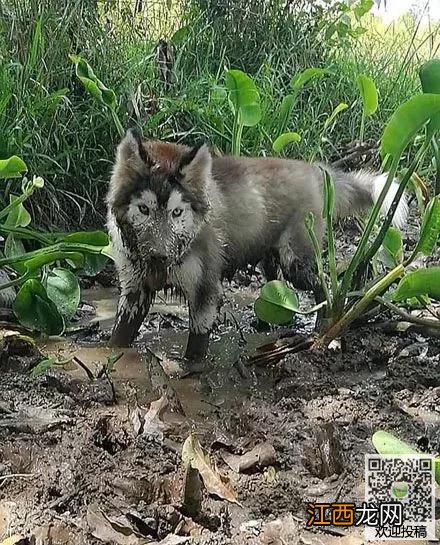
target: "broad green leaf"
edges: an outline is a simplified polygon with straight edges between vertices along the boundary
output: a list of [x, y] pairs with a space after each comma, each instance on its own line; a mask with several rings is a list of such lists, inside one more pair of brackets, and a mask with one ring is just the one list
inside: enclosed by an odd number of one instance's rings
[[26, 165], [22, 159], [16, 156], [13, 156], [4, 160], [0, 160], [0, 178], [11, 178], [20, 177], [28, 170]]
[[21, 287], [12, 306], [13, 311], [20, 323], [32, 330], [40, 331], [48, 335], [57, 335], [62, 333], [64, 329], [64, 324], [63, 319], [54, 303], [48, 297], [46, 291], [40, 281], [33, 279], [29, 279]]
[[[24, 227], [28, 226], [31, 222], [31, 217], [29, 213], [25, 208], [22, 203], [18, 203], [10, 210], [8, 215], [4, 223], [5, 226], [10, 227]], [[10, 204], [15, 203], [19, 198], [18, 196], [10, 194]]]
[[361, 73], [358, 77], [358, 83], [362, 98], [363, 102], [363, 107], [365, 116], [369, 116], [373, 115], [376, 111], [378, 106], [378, 96], [376, 87], [373, 79]]
[[83, 271], [86, 276], [94, 276], [100, 272], [104, 268], [108, 261], [108, 254], [104, 253], [106, 248], [109, 246], [109, 237], [104, 231], [95, 231], [91, 232], [85, 231], [81, 232], [72, 233], [59, 239], [58, 242], [66, 242], [86, 244], [93, 246], [102, 247], [103, 253], [99, 254], [84, 252], [84, 258]]
[[[422, 65], [419, 71], [419, 75], [421, 82], [423, 92], [426, 93], [440, 94], [440, 59], [431, 59]], [[440, 129], [440, 114], [435, 115], [437, 116], [432, 117], [428, 125], [427, 137], [430, 139], [434, 133]]]
[[431, 199], [426, 208], [424, 214], [420, 237], [418, 242], [414, 251], [414, 256], [421, 252], [428, 257], [431, 254], [435, 247], [440, 234], [440, 195], [439, 195]]
[[289, 324], [292, 322], [294, 314], [292, 311], [266, 301], [260, 297], [254, 302], [254, 311], [257, 317], [261, 320], [267, 323], [271, 324], [284, 325]]
[[391, 295], [392, 299], [397, 302], [412, 298], [412, 297], [427, 296], [436, 299], [440, 299], [440, 267], [430, 267], [428, 268], [422, 268], [411, 272], [405, 275], [400, 281], [396, 289]]
[[259, 319], [272, 324], [285, 324], [291, 322], [294, 314], [298, 309], [298, 299], [294, 291], [288, 287], [286, 283], [278, 280], [274, 280], [266, 283], [262, 288], [259, 297], [256, 301], [254, 307], [255, 312]]
[[[424, 454], [413, 448], [406, 443], [402, 441], [392, 434], [385, 431], [378, 431], [373, 434], [372, 441], [374, 446], [379, 454], [384, 455]], [[440, 484], [440, 458], [435, 458], [435, 481]]]
[[276, 138], [272, 145], [272, 148], [275, 153], [280, 153], [288, 144], [293, 143], [297, 143], [301, 141], [301, 137], [298, 133], [294, 132], [288, 132], [282, 134]]
[[360, 19], [370, 11], [374, 4], [374, 0], [361, 0], [358, 4], [354, 6], [353, 11], [358, 21]]
[[402, 235], [400, 231], [394, 227], [389, 227], [382, 243], [382, 248], [383, 252], [382, 259], [387, 266], [393, 267], [400, 263], [402, 263], [403, 259], [403, 242]]
[[49, 274], [46, 279], [45, 285], [48, 297], [54, 302], [59, 312], [63, 317], [66, 323], [73, 317], [78, 307], [80, 300], [80, 287], [76, 276], [69, 270], [61, 268], [54, 268]]
[[32, 369], [30, 374], [33, 378], [40, 376], [49, 370], [56, 365], [56, 361], [53, 357], [49, 357], [42, 360], [34, 367]]
[[440, 95], [432, 94], [421, 94], [413, 97], [398, 107], [388, 122], [383, 133], [381, 141], [381, 153], [383, 158], [389, 154], [396, 160], [398, 160], [407, 146], [413, 138], [424, 126], [430, 119], [440, 114]]
[[82, 254], [78, 252], [57, 251], [49, 250], [49, 252], [46, 248], [42, 248], [38, 254], [22, 262], [29, 274], [40, 270], [43, 266], [48, 265], [61, 260], [69, 260], [73, 261], [77, 264], [84, 264], [84, 259]]
[[242, 125], [251, 127], [257, 124], [261, 118], [260, 99], [258, 91], [252, 79], [245, 73], [239, 70], [229, 70], [226, 75], [226, 86], [229, 92], [229, 99], [235, 113], [238, 113], [240, 122]]
[[106, 87], [97, 77], [88, 63], [81, 57], [77, 55], [70, 55], [71, 61], [75, 64], [77, 76], [83, 84], [86, 89], [94, 99], [110, 108], [111, 110], [115, 110], [117, 106], [116, 96], [113, 90]]
[[291, 86], [295, 93], [297, 93], [310, 81], [317, 78], [320, 78], [329, 72], [325, 69], [317, 68], [308, 68], [301, 72], [297, 74], [292, 78], [291, 82]]
[[297, 99], [295, 95], [289, 94], [284, 97], [281, 103], [277, 113], [278, 125], [277, 130], [280, 132], [284, 132], [288, 124], [292, 111]]
[[175, 32], [170, 39], [170, 41], [173, 45], [178, 46], [184, 43], [187, 39], [190, 33], [191, 29], [192, 28], [189, 25], [182, 27]]
[[424, 63], [419, 70], [419, 76], [421, 81], [422, 89], [424, 93], [440, 94], [440, 58], [438, 59], [432, 59]]
[[348, 104], [341, 102], [333, 111], [329, 117], [327, 119], [324, 124], [324, 130], [326, 130], [333, 122], [338, 115], [340, 113], [348, 108]]

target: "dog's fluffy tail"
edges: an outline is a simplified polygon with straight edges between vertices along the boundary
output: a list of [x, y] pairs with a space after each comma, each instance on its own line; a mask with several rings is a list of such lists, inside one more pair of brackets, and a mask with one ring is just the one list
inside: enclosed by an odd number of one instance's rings
[[[333, 177], [335, 185], [335, 213], [337, 217], [342, 217], [365, 213], [377, 200], [386, 182], [388, 173], [380, 174], [365, 170], [347, 173], [336, 169], [329, 169]], [[403, 194], [393, 218], [393, 225], [399, 229], [403, 228], [406, 223], [408, 214], [408, 207], [405, 193]], [[388, 212], [398, 188], [399, 182], [395, 179], [391, 185], [382, 205], [382, 215]]]

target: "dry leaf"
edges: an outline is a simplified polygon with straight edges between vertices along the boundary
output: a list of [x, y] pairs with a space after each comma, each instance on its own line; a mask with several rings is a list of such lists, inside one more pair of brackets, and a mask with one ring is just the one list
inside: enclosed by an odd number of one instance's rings
[[238, 503], [236, 493], [224, 477], [221, 476], [212, 466], [208, 455], [204, 453], [202, 448], [196, 436], [190, 435], [186, 440], [183, 446], [182, 453], [182, 459], [184, 463], [199, 471], [205, 487], [209, 494], [213, 494], [221, 498], [234, 503]]
[[[188, 543], [191, 539], [190, 537], [183, 536], [179, 536], [175, 534], [169, 534], [167, 537], [160, 541], [157, 545], [180, 545], [184, 543]], [[155, 544], [150, 544], [153, 545]]]
[[161, 398], [151, 403], [148, 412], [144, 407], [138, 406], [136, 408], [131, 415], [131, 419], [136, 435], [156, 435], [163, 439], [163, 432], [166, 426], [164, 422], [160, 420], [160, 416], [163, 410], [168, 404], [168, 400], [165, 393]]
[[113, 520], [106, 516], [96, 504], [92, 504], [88, 507], [87, 514], [87, 523], [93, 536], [104, 542], [114, 543], [120, 545], [142, 545], [151, 544], [151, 539], [141, 538], [134, 533], [132, 526], [128, 523], [122, 523], [116, 520]]

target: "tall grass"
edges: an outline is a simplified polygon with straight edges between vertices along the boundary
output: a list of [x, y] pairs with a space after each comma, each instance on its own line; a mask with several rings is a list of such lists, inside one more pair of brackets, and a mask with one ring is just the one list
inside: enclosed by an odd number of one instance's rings
[[[225, 68], [239, 68], [252, 75], [261, 94], [263, 115], [260, 125], [244, 130], [242, 153], [255, 155], [270, 154], [273, 140], [278, 136], [277, 113], [283, 97], [290, 92], [289, 83], [294, 74], [310, 66], [325, 67], [330, 72], [302, 92], [285, 129], [301, 133], [302, 141], [287, 150], [292, 157], [327, 159], [358, 136], [362, 108], [355, 77], [361, 72], [375, 79], [380, 100], [378, 113], [367, 120], [365, 139], [377, 139], [392, 110], [419, 89], [416, 69], [423, 60], [439, 53], [439, 26], [423, 27], [412, 17], [404, 18], [385, 31], [373, 17], [363, 24], [370, 30], [358, 39], [324, 39], [325, 29], [336, 18], [332, 10], [323, 11], [318, 2], [279, 0], [115, 0], [109, 3], [90, 0], [4, 0], [0, 5], [0, 159], [13, 154], [22, 156], [32, 171], [44, 177], [47, 188], [42, 196], [32, 202], [40, 224], [68, 227], [100, 225], [103, 220], [103, 199], [118, 135], [101, 108], [87, 96], [75, 78], [68, 54], [77, 53], [86, 58], [97, 74], [118, 96], [120, 117], [123, 124], [137, 122], [148, 136], [189, 141], [204, 139], [223, 152], [230, 152], [233, 118], [222, 90]], [[167, 91], [158, 75], [157, 44], [162, 37], [172, 50], [173, 85]], [[323, 125], [328, 116], [341, 100], [349, 105], [323, 135]], [[12, 183], [1, 196], [5, 200], [14, 188]]]

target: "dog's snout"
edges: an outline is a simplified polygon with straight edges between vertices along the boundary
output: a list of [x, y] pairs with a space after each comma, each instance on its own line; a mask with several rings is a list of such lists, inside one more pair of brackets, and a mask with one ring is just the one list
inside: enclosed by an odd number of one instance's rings
[[154, 252], [156, 253], [151, 253], [150, 256], [152, 261], [157, 263], [164, 264], [167, 262], [168, 258], [168, 256], [162, 253]]

